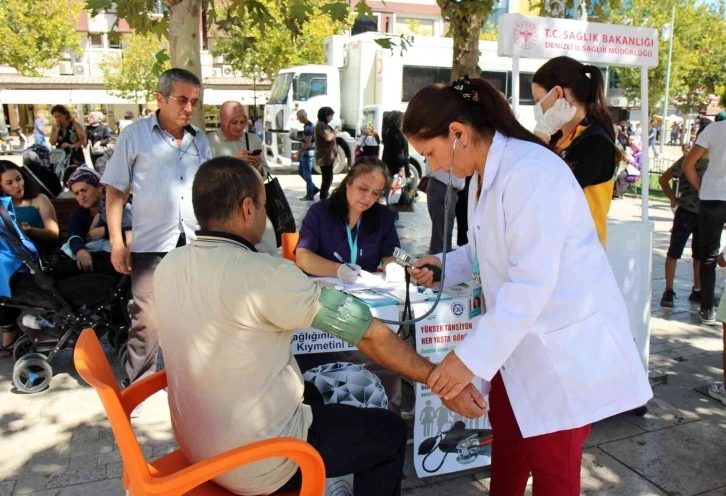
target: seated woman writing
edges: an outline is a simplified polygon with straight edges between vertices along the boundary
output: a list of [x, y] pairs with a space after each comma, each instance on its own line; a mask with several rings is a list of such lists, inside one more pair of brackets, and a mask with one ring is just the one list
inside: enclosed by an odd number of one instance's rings
[[[68, 181], [68, 187], [75, 196], [79, 205], [70, 215], [68, 230], [69, 241], [63, 246], [64, 253], [76, 261], [78, 269], [87, 272], [100, 272], [112, 275], [117, 275], [110, 260], [110, 244], [108, 240], [108, 236], [103, 187], [100, 183], [101, 175], [96, 171], [86, 166], [81, 166], [74, 171]], [[129, 245], [131, 232], [131, 217], [130, 204], [127, 200], [122, 219], [122, 227]]]
[[296, 265], [307, 273], [314, 276], [337, 277], [345, 282], [355, 282], [361, 270], [376, 271], [381, 264], [385, 266], [394, 260], [392, 256], [395, 247], [400, 246], [391, 211], [377, 202], [388, 186], [390, 181], [386, 167], [379, 159], [372, 157], [361, 157], [355, 163], [340, 185], [330, 197], [311, 206], [303, 221], [296, 250]]
[[11, 197], [15, 211], [16, 219], [25, 235], [33, 242], [39, 250], [49, 249], [59, 236], [59, 229], [55, 209], [53, 205], [47, 196], [39, 192], [35, 183], [27, 178], [26, 173], [15, 163], [5, 160], [0, 160], [0, 176], [2, 195]]

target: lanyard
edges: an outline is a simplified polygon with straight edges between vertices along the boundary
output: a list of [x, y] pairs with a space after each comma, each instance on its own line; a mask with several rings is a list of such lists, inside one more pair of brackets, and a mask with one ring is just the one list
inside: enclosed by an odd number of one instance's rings
[[[472, 232], [473, 253], [472, 270], [475, 282], [480, 285], [481, 280], [481, 276], [476, 240], [476, 235]], [[477, 190], [478, 194], [475, 195], [476, 201], [474, 207], [474, 212], [476, 212], [476, 209], [480, 200], [480, 196], [479, 187], [483, 181], [483, 177], [479, 177], [478, 180]]]
[[360, 229], [360, 225], [361, 221], [360, 219], [356, 225], [356, 235], [354, 239], [350, 227], [347, 223], [346, 225], [347, 237], [351, 255], [350, 256], [350, 264], [356, 264], [358, 253], [358, 240]]

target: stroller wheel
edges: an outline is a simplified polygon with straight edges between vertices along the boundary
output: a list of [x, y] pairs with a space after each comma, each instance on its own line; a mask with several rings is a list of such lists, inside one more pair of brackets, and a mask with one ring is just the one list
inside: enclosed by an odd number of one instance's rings
[[33, 344], [28, 335], [24, 334], [25, 335], [20, 336], [15, 343], [13, 350], [13, 357], [16, 362], [20, 360], [24, 356], [31, 352], [33, 348]]
[[16, 362], [13, 371], [13, 382], [16, 388], [21, 392], [30, 394], [42, 391], [48, 387], [52, 378], [52, 369], [45, 355], [34, 353], [26, 355]]

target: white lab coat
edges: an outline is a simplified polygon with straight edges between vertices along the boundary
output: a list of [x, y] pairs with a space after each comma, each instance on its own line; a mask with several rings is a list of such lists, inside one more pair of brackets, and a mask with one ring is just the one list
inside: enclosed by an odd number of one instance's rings
[[567, 165], [558, 157], [539, 145], [506, 137], [496, 133], [487, 158], [480, 200], [476, 200], [478, 171], [472, 179], [469, 200], [469, 244], [448, 255], [445, 285], [453, 285], [472, 279], [472, 257], [475, 238], [487, 311], [474, 330], [456, 348], [455, 353], [476, 375], [489, 382], [500, 370], [522, 436], [529, 437], [579, 427], [643, 405], [652, 397], [652, 391], [636, 349], [629, 325], [626, 307], [597, 234], [584, 194]]

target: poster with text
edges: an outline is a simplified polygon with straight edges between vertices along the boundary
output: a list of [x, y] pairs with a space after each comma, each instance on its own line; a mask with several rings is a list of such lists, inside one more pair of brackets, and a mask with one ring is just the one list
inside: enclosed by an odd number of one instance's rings
[[[491, 463], [491, 428], [486, 415], [478, 419], [468, 419], [448, 409], [434, 393], [424, 384], [416, 384], [416, 400], [414, 430], [414, 466], [419, 477], [426, 477], [486, 466]], [[480, 317], [469, 318], [467, 298], [456, 298], [452, 300], [441, 301], [431, 316], [416, 324], [416, 351], [434, 363], [440, 363], [448, 353], [456, 347], [474, 327]], [[414, 316], [424, 315], [431, 307], [432, 303], [418, 303], [413, 306]], [[476, 377], [474, 384], [481, 390], [481, 381]]]
[[[303, 379], [315, 385], [322, 395], [325, 404], [344, 404], [364, 408], [387, 408], [400, 414], [401, 396], [401, 379], [399, 375], [375, 363], [356, 348], [318, 329], [310, 328], [295, 331], [293, 335], [292, 350], [303, 374]], [[352, 496], [353, 475], [327, 479], [325, 496]], [[371, 312], [376, 317], [388, 320], [398, 320], [400, 311], [398, 305], [371, 308]], [[397, 331], [398, 327], [390, 326]]]

